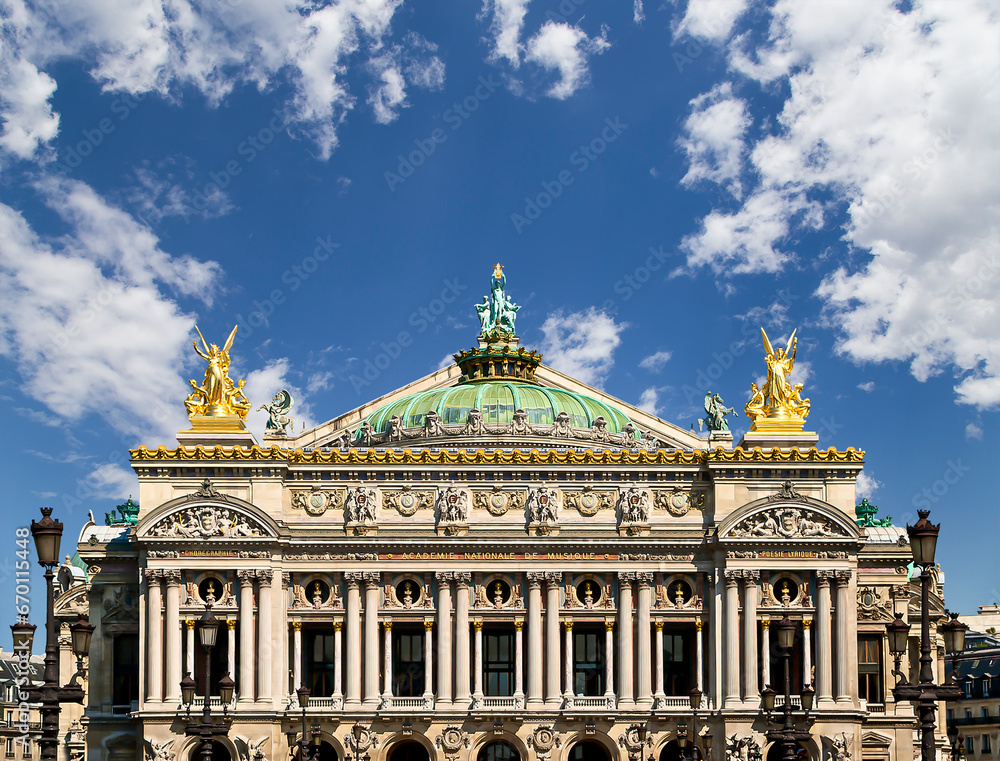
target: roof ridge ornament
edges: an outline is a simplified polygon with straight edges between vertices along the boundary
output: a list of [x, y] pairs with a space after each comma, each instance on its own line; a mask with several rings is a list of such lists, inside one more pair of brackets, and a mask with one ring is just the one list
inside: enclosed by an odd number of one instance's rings
[[475, 306], [481, 325], [480, 338], [490, 342], [505, 342], [516, 338], [515, 322], [517, 313], [521, 307], [513, 302], [505, 292], [506, 278], [503, 272], [503, 266], [497, 262], [494, 267], [490, 282], [490, 294], [483, 297], [483, 301]]

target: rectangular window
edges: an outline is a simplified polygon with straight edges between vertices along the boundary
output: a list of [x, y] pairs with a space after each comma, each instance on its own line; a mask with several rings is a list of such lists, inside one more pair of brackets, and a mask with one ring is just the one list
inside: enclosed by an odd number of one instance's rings
[[29, 738], [27, 738], [24, 743], [24, 747], [23, 758], [28, 759], [32, 757], [32, 740]]
[[401, 697], [420, 697], [424, 690], [424, 642], [425, 630], [416, 628], [394, 627], [392, 639], [393, 655], [393, 695]]
[[502, 630], [486, 630], [483, 635], [484, 656], [483, 661], [485, 689], [485, 696], [510, 696], [514, 694], [515, 680], [515, 636], [512, 631]]
[[983, 734], [982, 739], [981, 752], [988, 755], [991, 751], [990, 736], [989, 734]]
[[866, 634], [858, 636], [858, 671], [859, 697], [870, 703], [880, 704], [884, 702], [882, 683], [882, 667], [881, 663], [882, 641], [881, 635], [873, 635]]
[[968, 754], [974, 753], [974, 741], [972, 736], [967, 736], [965, 739], [966, 750]]
[[988, 685], [988, 677], [984, 677], [981, 682], [981, 697], [985, 698], [989, 696]]
[[310, 689], [312, 697], [328, 697], [334, 695], [334, 678], [335, 660], [338, 656], [334, 648], [335, 636], [332, 631], [306, 632], [306, 648], [305, 652], [306, 662], [305, 684]]
[[129, 705], [139, 697], [139, 635], [135, 633], [117, 634], [113, 640], [112, 651], [112, 702], [116, 705]]
[[602, 629], [581, 627], [574, 629], [572, 638], [574, 651], [573, 655], [574, 677], [574, 694], [582, 696], [599, 696], [605, 693], [605, 671], [604, 646], [605, 634]]
[[983, 707], [982, 709], [981, 707], [981, 715], [984, 721], [985, 724], [989, 717], [989, 710], [987, 707]]
[[663, 638], [664, 683], [663, 688], [666, 695], [671, 696], [687, 696], [694, 687], [694, 676], [693, 629], [686, 627], [669, 627], [665, 626]]

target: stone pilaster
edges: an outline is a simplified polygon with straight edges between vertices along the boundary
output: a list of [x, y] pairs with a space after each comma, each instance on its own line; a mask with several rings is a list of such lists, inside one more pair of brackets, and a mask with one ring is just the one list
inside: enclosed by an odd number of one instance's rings
[[770, 674], [770, 625], [771, 621], [769, 617], [765, 617], [761, 621], [761, 685], [766, 686], [770, 686], [771, 679]]
[[664, 633], [663, 635], [664, 623], [661, 619], [654, 622], [655, 634], [655, 663], [654, 686], [654, 707], [659, 707], [665, 697], [664, 686], [664, 656], [663, 652], [664, 642]]
[[482, 701], [484, 696], [482, 683], [483, 671], [483, 622], [480, 618], [473, 622], [474, 634], [474, 679], [473, 706], [478, 708], [482, 705]]
[[335, 655], [334, 666], [334, 697], [343, 699], [343, 661], [342, 638], [342, 621], [333, 621], [334, 635], [334, 651]]
[[293, 687], [295, 691], [302, 687], [302, 667], [303, 663], [302, 646], [302, 626], [300, 621], [292, 621], [291, 626], [292, 631]]
[[434, 693], [433, 690], [433, 671], [434, 662], [433, 655], [434, 651], [433, 644], [433, 621], [424, 620], [424, 659], [425, 663], [423, 700], [425, 707], [429, 708], [433, 706]]
[[523, 620], [518, 619], [514, 621], [515, 635], [515, 683], [514, 696], [518, 698], [523, 698], [523, 674], [524, 670], [523, 651]]
[[391, 707], [393, 694], [392, 632], [392, 620], [383, 620], [382, 624], [384, 632], [383, 643], [383, 680], [382, 703], [384, 707]]
[[571, 619], [563, 622], [564, 632], [564, 650], [563, 654], [564, 670], [564, 706], [571, 707], [574, 696], [573, 673], [573, 622]]
[[615, 700], [614, 685], [614, 621], [610, 620], [605, 620], [605, 697], [611, 701]]
[[724, 682], [724, 695], [725, 707], [733, 708], [741, 706], [740, 689], [740, 655], [738, 625], [739, 591], [739, 583], [742, 577], [742, 571], [728, 569], [725, 573], [725, 598], [724, 613], [725, 617], [724, 640], [724, 655], [725, 659], [723, 668]]

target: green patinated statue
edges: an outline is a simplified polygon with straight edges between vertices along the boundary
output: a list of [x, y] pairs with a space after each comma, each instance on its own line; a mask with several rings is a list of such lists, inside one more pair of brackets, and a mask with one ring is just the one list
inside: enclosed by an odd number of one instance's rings
[[491, 281], [490, 295], [483, 298], [483, 301], [475, 306], [481, 325], [480, 336], [488, 340], [513, 337], [516, 333], [515, 325], [516, 315], [521, 307], [511, 301], [505, 292], [506, 279], [503, 273], [503, 268], [499, 263], [495, 265]]
[[706, 413], [706, 417], [698, 420], [699, 430], [707, 429], [710, 432], [730, 429], [725, 418], [728, 414], [738, 415], [733, 408], [724, 406], [724, 402], [719, 394], [706, 393], [704, 400], [704, 408]]
[[891, 515], [884, 518], [876, 519], [875, 516], [880, 508], [868, 502], [867, 498], [863, 498], [860, 504], [856, 505], [856, 522], [858, 526], [863, 528], [872, 527], [887, 527], [892, 526]]
[[114, 512], [106, 513], [105, 522], [106, 526], [135, 525], [138, 519], [139, 505], [129, 497], [126, 502], [117, 506], [116, 508], [118, 515]]

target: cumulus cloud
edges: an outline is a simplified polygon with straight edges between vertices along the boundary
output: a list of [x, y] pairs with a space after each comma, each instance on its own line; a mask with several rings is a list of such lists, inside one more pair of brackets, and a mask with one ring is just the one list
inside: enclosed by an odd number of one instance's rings
[[548, 315], [541, 327], [543, 338], [540, 346], [547, 364], [585, 383], [600, 387], [612, 368], [614, 352], [621, 342], [620, 334], [629, 325], [616, 322], [614, 318], [590, 306], [586, 311], [565, 314], [560, 310]]
[[965, 430], [965, 436], [967, 440], [983, 440], [984, 432], [981, 426], [977, 422], [973, 421], [967, 424]]
[[675, 28], [675, 37], [687, 35], [707, 40], [722, 41], [727, 40], [735, 23], [748, 7], [746, 0], [689, 0], [685, 13]]
[[856, 498], [859, 502], [861, 498], [872, 498], [874, 493], [883, 485], [872, 476], [862, 470], [858, 475], [856, 482]]
[[669, 361], [672, 355], [670, 351], [658, 351], [645, 357], [639, 362], [639, 367], [649, 370], [653, 372], [657, 372], [662, 369], [665, 364]]
[[[839, 229], [845, 250], [841, 266], [823, 278], [816, 292], [825, 303], [825, 315], [840, 334], [836, 350], [857, 362], [905, 361], [918, 381], [949, 371], [955, 375], [957, 401], [984, 409], [1000, 406], [1000, 337], [992, 327], [1000, 316], [1000, 121], [994, 116], [1000, 109], [1000, 18], [990, 2], [930, 2], [904, 7], [890, 0], [808, 4], [780, 0], [766, 10], [771, 24], [763, 36], [749, 28], [725, 49], [733, 81], [744, 97], [783, 98], [778, 118], [754, 132], [731, 133], [732, 145], [719, 162], [706, 164], [700, 151], [689, 151], [689, 175], [732, 189], [737, 181], [731, 156], [747, 157], [738, 178], [743, 194], [740, 204], [717, 204], [682, 243], [689, 268], [708, 267], [727, 277], [749, 273], [773, 273], [801, 263], [795, 253], [800, 237], [818, 229]], [[720, 102], [725, 83], [705, 95]], [[694, 103], [692, 118], [706, 110]], [[708, 36], [719, 41], [736, 32]]]
[[731, 83], [726, 82], [695, 98], [690, 103], [692, 110], [684, 125], [684, 133], [678, 143], [688, 158], [689, 168], [680, 182], [687, 187], [695, 186], [699, 181], [710, 181], [724, 187], [737, 199], [743, 194], [741, 184], [743, 139], [750, 122], [745, 101], [733, 96]]
[[659, 405], [659, 395], [663, 389], [659, 387], [648, 387], [641, 394], [639, 402], [637, 406], [641, 409], [653, 415], [658, 415], [660, 410]]
[[872, 392], [875, 388], [875, 381], [868, 381], [857, 385], [857, 388], [868, 393]]
[[83, 480], [83, 485], [94, 498], [125, 499], [132, 495], [138, 495], [138, 479], [136, 474], [131, 468], [113, 463], [105, 463], [92, 470]]

